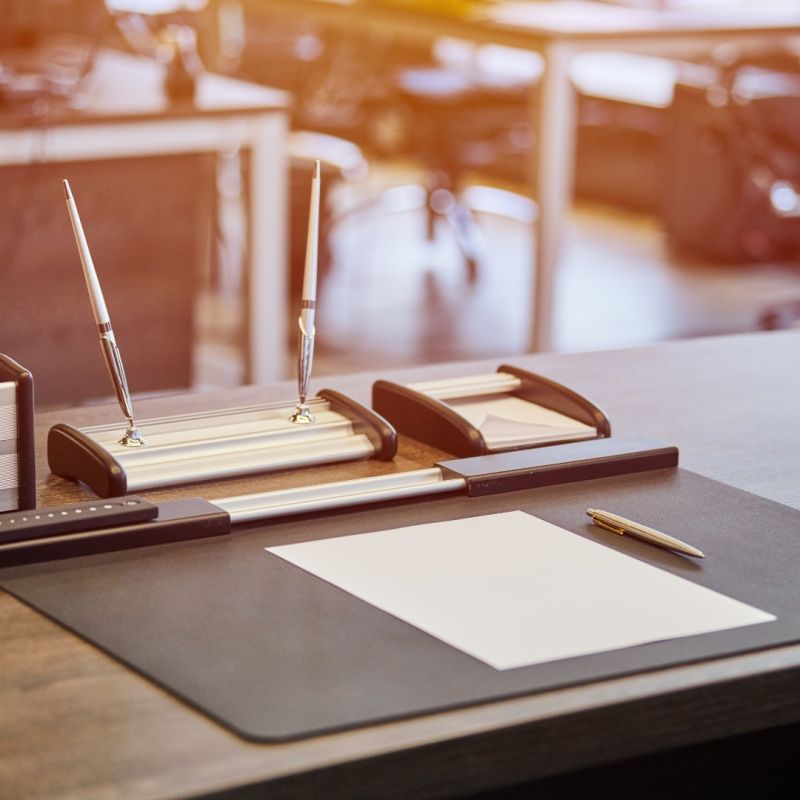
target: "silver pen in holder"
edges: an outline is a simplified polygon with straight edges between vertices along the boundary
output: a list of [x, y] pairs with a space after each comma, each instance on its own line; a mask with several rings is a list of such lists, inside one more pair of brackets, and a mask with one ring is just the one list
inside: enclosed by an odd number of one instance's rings
[[139, 447], [146, 444], [134, 422], [132, 403], [119, 350], [116, 343], [109, 316], [77, 209], [68, 181], [63, 181], [66, 197], [66, 202], [80, 258], [94, 316], [98, 329], [103, 356], [112, 382], [118, 403], [127, 421], [127, 430], [119, 444], [131, 447]]
[[299, 341], [298, 374], [299, 403], [289, 420], [296, 423], [305, 424], [314, 422], [314, 417], [309, 408], [307, 401], [313, 360], [317, 282], [319, 219], [320, 191], [320, 161], [316, 160], [311, 185], [311, 197], [310, 204], [301, 310], [298, 322], [300, 332]]

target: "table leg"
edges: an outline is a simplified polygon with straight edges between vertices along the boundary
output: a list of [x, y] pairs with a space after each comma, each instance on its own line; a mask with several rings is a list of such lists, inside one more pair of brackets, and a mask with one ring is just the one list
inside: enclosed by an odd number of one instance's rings
[[536, 230], [532, 333], [531, 350], [544, 351], [552, 349], [556, 273], [561, 253], [564, 227], [568, 217], [572, 197], [576, 109], [575, 93], [569, 77], [568, 66], [572, 51], [563, 43], [552, 43], [544, 50], [545, 66], [540, 89], [540, 97], [535, 121], [537, 136], [534, 159], [537, 171], [536, 192], [539, 208]]
[[251, 141], [248, 229], [250, 241], [246, 333], [246, 382], [263, 383], [286, 378], [287, 342], [287, 223], [287, 124], [284, 114], [270, 114], [253, 120], [254, 129]]

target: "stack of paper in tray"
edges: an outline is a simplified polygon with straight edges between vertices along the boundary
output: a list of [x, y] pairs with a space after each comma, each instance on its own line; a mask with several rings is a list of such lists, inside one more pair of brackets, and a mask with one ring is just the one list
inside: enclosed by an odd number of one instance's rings
[[508, 394], [464, 398], [444, 399], [445, 403], [479, 430], [490, 449], [498, 449], [522, 445], [544, 443], [554, 441], [574, 441], [596, 437], [596, 428], [557, 412]]

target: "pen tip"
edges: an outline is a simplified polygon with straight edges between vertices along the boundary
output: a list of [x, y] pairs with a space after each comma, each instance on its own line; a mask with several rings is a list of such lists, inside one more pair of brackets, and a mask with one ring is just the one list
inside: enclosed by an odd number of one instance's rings
[[313, 177], [316, 179], [320, 179], [320, 160], [316, 160], [315, 163], [314, 173]]
[[587, 516], [591, 516], [590, 517], [594, 516], [595, 512], [595, 509], [591, 508], [587, 508], [586, 511]]
[[66, 197], [69, 200], [73, 200], [72, 195], [68, 180], [67, 179], [63, 179], [63, 183]]

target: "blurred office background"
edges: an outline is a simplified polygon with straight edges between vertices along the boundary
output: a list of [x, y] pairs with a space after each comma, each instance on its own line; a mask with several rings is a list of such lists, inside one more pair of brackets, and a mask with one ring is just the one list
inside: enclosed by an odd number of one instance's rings
[[[530, 349], [535, 225], [539, 206], [530, 190], [542, 61], [536, 53], [447, 36], [447, 21], [493, 4], [476, 0], [360, 0], [354, 12], [368, 19], [378, 6], [401, 6], [417, 15], [416, 33], [336, 24], [302, 8], [325, 3], [224, 0], [0, 0], [0, 132], [30, 130], [29, 153], [0, 156], [0, 349], [34, 371], [40, 407], [90, 402], [110, 397], [63, 198], [61, 178], [70, 178], [135, 394], [235, 385], [248, 380], [248, 226], [264, 222], [249, 218], [247, 153], [233, 147], [200, 154], [175, 153], [167, 142], [161, 155], [113, 157], [114, 126], [84, 129], [84, 137], [96, 137], [97, 155], [64, 165], [54, 158], [52, 128], [89, 113], [110, 52], [143, 59], [156, 69], [166, 117], [193, 101], [197, 76], [212, 73], [287, 92], [286, 178], [275, 186], [285, 193], [286, 262], [285, 307], [282, 372], [291, 375], [313, 159], [322, 159], [324, 184], [315, 376], [450, 360], [511, 357]], [[579, 55], [569, 73], [578, 94], [574, 203], [554, 284], [552, 347], [564, 351], [620, 347], [682, 337], [726, 334], [797, 325], [800, 314], [800, 38], [716, 46], [699, 59], [609, 51]], [[135, 117], [142, 80], [133, 85], [111, 82], [111, 103]], [[695, 0], [698, 8], [729, 3], [734, 11], [740, 0]], [[653, 0], [652, 6], [691, 6], [687, 0]]]

